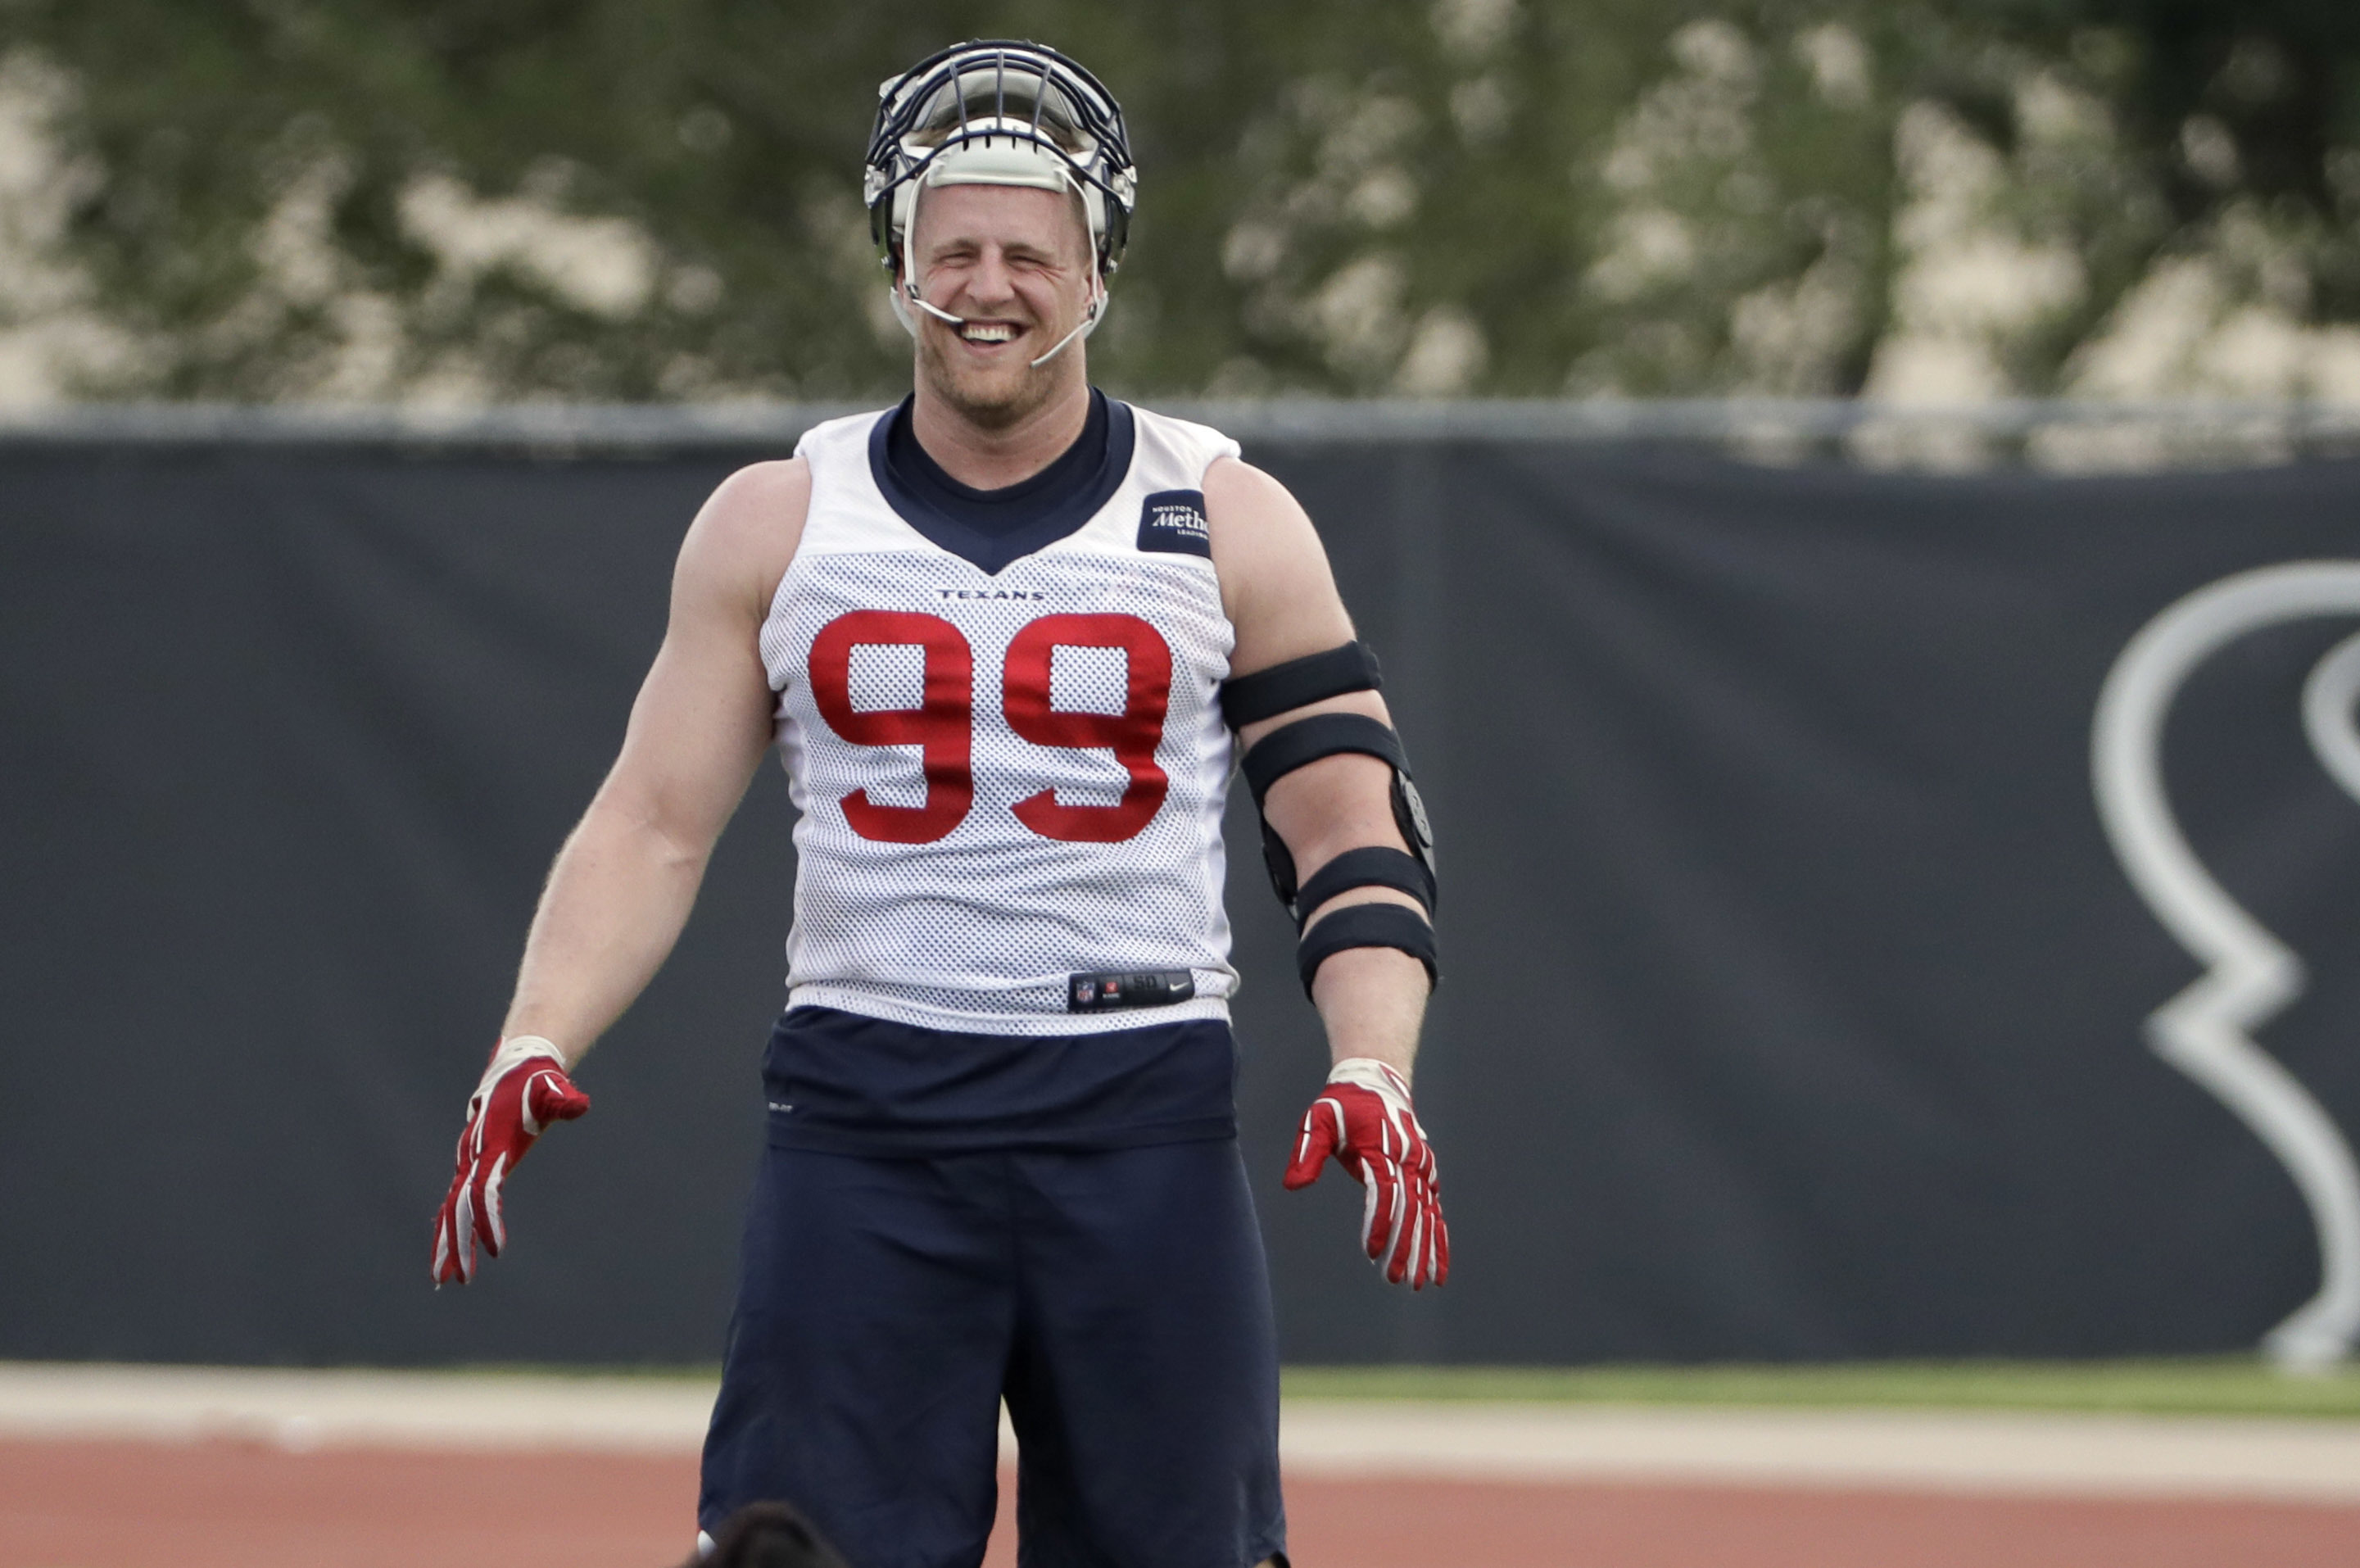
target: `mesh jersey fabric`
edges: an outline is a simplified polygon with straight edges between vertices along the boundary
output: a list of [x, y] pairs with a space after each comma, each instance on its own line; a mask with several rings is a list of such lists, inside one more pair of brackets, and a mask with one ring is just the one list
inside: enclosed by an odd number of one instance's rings
[[[790, 1004], [823, 1006], [923, 1026], [989, 1034], [1067, 1035], [1225, 1016], [1237, 983], [1222, 897], [1226, 863], [1220, 820], [1232, 751], [1216, 700], [1234, 641], [1210, 558], [1170, 524], [1192, 497], [1200, 526], [1204, 472], [1238, 445], [1211, 429], [1130, 408], [1134, 436], [1129, 468], [1104, 504], [1076, 530], [991, 573], [930, 540], [896, 510], [874, 468], [880, 411], [827, 422], [807, 433], [795, 449], [810, 465], [813, 492], [803, 534], [761, 630], [760, 650], [776, 698], [775, 732], [799, 817], [794, 924], [788, 942]], [[1171, 1006], [1069, 1013], [1069, 983], [1076, 973], [1185, 970], [1196, 995]]]

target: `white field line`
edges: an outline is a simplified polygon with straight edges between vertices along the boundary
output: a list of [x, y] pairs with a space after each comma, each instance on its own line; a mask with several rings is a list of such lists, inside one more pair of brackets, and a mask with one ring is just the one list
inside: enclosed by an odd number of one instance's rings
[[183, 1366], [0, 1363], [0, 1438], [62, 1438], [197, 1441], [220, 1438], [266, 1442], [298, 1451], [333, 1445], [440, 1449], [556, 1449], [694, 1453], [701, 1445], [716, 1388], [703, 1379], [187, 1367]]
[[[1962, 1411], [1826, 1410], [1498, 1403], [1294, 1399], [1284, 1409], [1281, 1442], [1288, 1472], [1304, 1476], [1710, 1484], [2086, 1497], [2218, 1497], [2360, 1504], [2360, 1421]], [[305, 1451], [333, 1445], [422, 1449], [595, 1450], [688, 1455], [700, 1446], [716, 1387], [693, 1378], [345, 1371], [336, 1372], [0, 1363], [0, 1439], [240, 1440]]]
[[1582, 1479], [1981, 1492], [2021, 1495], [2260, 1497], [2360, 1504], [2360, 1422], [1968, 1411], [1869, 1410], [1295, 1400], [1284, 1409], [1282, 1449], [1292, 1475], [1396, 1475], [1498, 1480]]

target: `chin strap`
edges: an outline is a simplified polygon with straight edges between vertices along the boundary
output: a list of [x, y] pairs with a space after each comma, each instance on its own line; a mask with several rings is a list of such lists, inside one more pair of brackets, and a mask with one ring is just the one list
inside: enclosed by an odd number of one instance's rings
[[1091, 303], [1082, 322], [1063, 337], [1050, 349], [1030, 362], [1029, 367], [1037, 368], [1054, 358], [1077, 338], [1085, 337], [1094, 331], [1103, 315], [1109, 297], [1104, 286], [1095, 276], [1095, 261], [1093, 278], [1094, 291]]

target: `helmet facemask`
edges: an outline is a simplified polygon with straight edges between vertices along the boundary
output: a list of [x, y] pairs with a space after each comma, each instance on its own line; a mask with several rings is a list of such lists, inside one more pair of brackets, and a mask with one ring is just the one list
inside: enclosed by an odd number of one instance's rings
[[867, 161], [864, 192], [886, 267], [897, 276], [892, 298], [897, 318], [915, 335], [914, 308], [955, 323], [958, 320], [927, 302], [919, 292], [912, 255], [919, 193], [928, 187], [964, 183], [1000, 184], [1070, 192], [1078, 198], [1087, 232], [1092, 270], [1092, 299], [1084, 322], [1035, 361], [1037, 367], [1096, 328], [1107, 302], [1105, 280], [1120, 261], [1135, 191], [1135, 175], [1119, 106], [1088, 71], [1051, 49], [1026, 43], [978, 41], [943, 51], [881, 86], [880, 110]]

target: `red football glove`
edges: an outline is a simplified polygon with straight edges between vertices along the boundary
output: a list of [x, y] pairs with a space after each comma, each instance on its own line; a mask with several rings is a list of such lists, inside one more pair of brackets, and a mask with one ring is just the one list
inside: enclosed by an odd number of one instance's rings
[[470, 1282], [476, 1273], [475, 1244], [479, 1236], [488, 1255], [498, 1256], [506, 1239], [501, 1195], [505, 1179], [551, 1124], [579, 1118], [590, 1109], [590, 1100], [569, 1081], [559, 1049], [543, 1037], [524, 1036], [500, 1042], [468, 1104], [466, 1123], [457, 1146], [455, 1176], [437, 1217], [432, 1274], [435, 1285]]
[[1353, 1058], [1336, 1064], [1324, 1092], [1309, 1108], [1302, 1121], [1296, 1151], [1283, 1179], [1286, 1190], [1300, 1190], [1317, 1181], [1329, 1154], [1364, 1188], [1364, 1245], [1371, 1259], [1383, 1268], [1390, 1283], [1443, 1284], [1449, 1274], [1449, 1245], [1440, 1205], [1435, 1157], [1414, 1111], [1408, 1085], [1392, 1067], [1372, 1058]]

